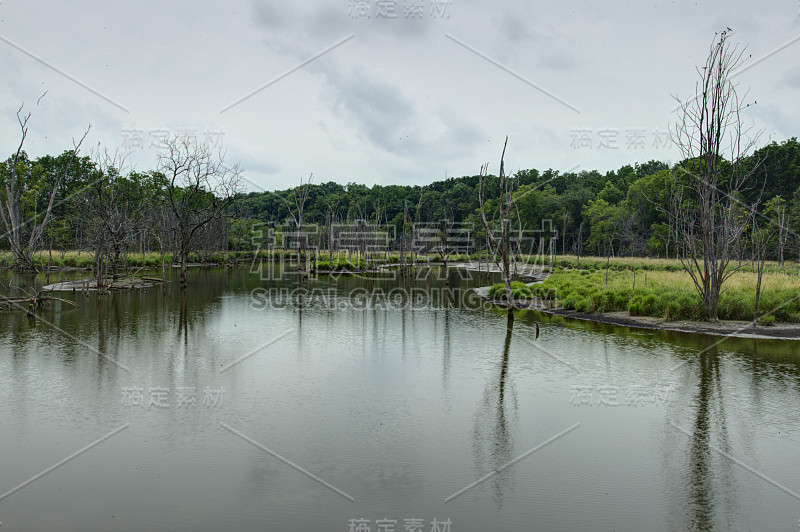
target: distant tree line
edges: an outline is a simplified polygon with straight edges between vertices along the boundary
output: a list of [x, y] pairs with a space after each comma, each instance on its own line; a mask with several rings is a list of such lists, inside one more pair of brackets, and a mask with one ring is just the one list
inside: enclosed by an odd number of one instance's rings
[[[675, 186], [691, 186], [692, 176], [675, 169], [688, 166], [686, 160], [671, 166], [663, 162], [651, 161], [641, 164], [627, 165], [610, 172], [586, 171], [561, 173], [551, 169], [541, 172], [535, 169], [521, 170], [513, 174], [515, 200], [519, 210], [520, 223], [524, 228], [539, 229], [548, 220], [558, 232], [558, 254], [575, 254], [674, 258], [684, 253], [669, 212]], [[335, 223], [363, 221], [394, 226], [398, 242], [406, 219], [414, 223], [438, 223], [445, 220], [455, 223], [470, 223], [475, 229], [475, 249], [485, 247], [485, 234], [480, 213], [479, 174], [439, 181], [423, 186], [340, 184], [333, 182], [305, 185], [304, 223], [325, 227]], [[738, 192], [741, 205], [758, 204], [762, 219], [780, 223], [769, 249], [769, 257], [776, 260], [787, 254], [797, 258], [800, 248], [800, 143], [793, 138], [779, 144], [774, 142], [754, 152], [742, 162], [743, 166], [760, 164], [747, 186]], [[294, 188], [281, 191], [253, 192], [237, 197], [229, 212], [233, 221], [230, 244], [233, 249], [245, 249], [253, 243], [246, 236], [249, 223], [283, 224], [294, 219]], [[485, 179], [487, 217], [499, 220], [498, 177], [489, 174]], [[726, 186], [729, 179], [723, 160], [721, 186]]]
[[[188, 251], [203, 253], [228, 250], [250, 250], [263, 246], [254, 235], [265, 225], [284, 227], [295, 225], [315, 226], [316, 241], [306, 243], [328, 249], [333, 225], [351, 223], [392, 228], [390, 248], [398, 250], [411, 239], [414, 224], [470, 224], [473, 251], [486, 249], [486, 234], [480, 214], [479, 175], [450, 178], [422, 186], [345, 184], [309, 181], [280, 191], [240, 193], [239, 170], [227, 170], [205, 147], [174, 140], [153, 171], [120, 171], [123, 161], [107, 155], [77, 156], [75, 149], [30, 160], [24, 150], [0, 163], [0, 200], [5, 214], [14, 203], [19, 221], [16, 228], [22, 248], [16, 264], [21, 270], [33, 265], [25, 260], [40, 249], [83, 250], [99, 253], [111, 268], [127, 254], [155, 251], [168, 255], [168, 260], [183, 264]], [[692, 177], [675, 169], [690, 166], [686, 160], [672, 165], [650, 160], [603, 173], [594, 170], [577, 172], [520, 170], [512, 175], [513, 193], [521, 228], [539, 229], [545, 221], [558, 231], [555, 253], [604, 256], [678, 257], [687, 253], [675, 223], [668, 214], [676, 186], [690, 186]], [[742, 166], [760, 164], [748, 186], [737, 191], [743, 205], [757, 205], [762, 227], [773, 225], [764, 253], [770, 259], [797, 258], [800, 248], [800, 144], [795, 137], [780, 143], [773, 142], [743, 159]], [[487, 174], [484, 178], [485, 209], [488, 220], [499, 219], [499, 177]], [[0, 248], [13, 249], [10, 222], [5, 222]], [[727, 185], [726, 161], [721, 161], [721, 186]], [[749, 259], [745, 245], [738, 253]], [[39, 227], [39, 234], [29, 237]]]

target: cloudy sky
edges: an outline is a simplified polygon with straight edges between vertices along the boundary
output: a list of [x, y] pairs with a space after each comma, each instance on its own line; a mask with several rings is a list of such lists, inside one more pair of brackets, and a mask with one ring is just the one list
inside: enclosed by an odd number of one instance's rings
[[0, 142], [9, 155], [20, 141], [15, 113], [22, 102], [32, 114], [26, 149], [34, 156], [62, 151], [91, 124], [84, 152], [98, 145], [130, 151], [137, 170], [151, 170], [163, 135], [189, 134], [227, 149], [227, 162], [243, 166], [250, 190], [287, 188], [313, 172], [315, 181], [359, 182], [369, 184], [423, 184], [449, 176], [474, 175], [485, 161], [495, 173], [504, 136], [509, 135], [508, 169], [607, 170], [650, 158], [673, 162], [679, 157], [666, 136], [674, 117], [675, 96], [689, 97], [716, 30], [733, 28], [733, 40], [748, 46], [749, 66], [735, 79], [756, 103], [745, 116], [763, 131], [761, 143], [800, 136], [800, 0], [751, 1], [539, 2], [512, 0], [501, 4], [468, 0], [348, 0], [292, 2], [268, 0], [121, 2], [2, 0], [0, 4], [0, 68], [3, 72]]

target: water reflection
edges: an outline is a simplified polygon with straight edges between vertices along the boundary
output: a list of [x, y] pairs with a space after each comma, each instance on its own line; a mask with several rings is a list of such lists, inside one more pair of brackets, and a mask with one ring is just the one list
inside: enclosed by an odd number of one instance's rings
[[448, 300], [450, 298], [444, 298], [444, 309], [443, 313], [444, 317], [443, 333], [442, 378], [443, 387], [447, 388], [450, 373], [451, 355], [450, 320], [450, 304]]
[[[106, 295], [66, 294], [80, 303], [77, 309], [62, 307], [40, 312], [35, 330], [24, 312], [0, 313], [0, 426], [0, 446], [9, 457], [3, 464], [3, 478], [21, 481], [47, 465], [30, 459], [45, 452], [55, 460], [72, 451], [49, 441], [55, 433], [69, 435], [77, 450], [89, 433], [102, 433], [107, 425], [129, 420], [138, 440], [123, 452], [121, 438], [69, 466], [78, 467], [97, 459], [95, 478], [124, 487], [104, 494], [125, 493], [132, 476], [113, 473], [120, 462], [151, 466], [152, 477], [132, 477], [157, 498], [171, 501], [185, 484], [184, 504], [215, 492], [211, 503], [192, 512], [210, 521], [199, 529], [212, 529], [221, 514], [237, 525], [261, 519], [269, 529], [335, 529], [356, 515], [402, 519], [418, 512], [429, 518], [444, 511], [460, 523], [459, 529], [673, 529], [754, 528], [755, 523], [783, 524], [797, 512], [774, 487], [740, 469], [717, 450], [726, 452], [796, 490], [799, 426], [800, 371], [797, 342], [722, 339], [674, 332], [642, 331], [523, 312], [507, 323], [501, 310], [483, 310], [467, 296], [452, 270], [448, 289], [434, 275], [398, 279], [321, 276], [303, 279], [301, 287], [336, 292], [332, 307], [320, 298], [280, 299], [267, 309], [253, 310], [250, 290], [257, 287], [296, 288], [298, 279], [266, 280], [243, 270], [195, 270], [185, 291], [175, 282], [147, 291]], [[541, 460], [535, 480], [521, 473], [522, 467], [505, 468], [452, 505], [438, 507], [428, 487], [442, 485], [442, 498], [469, 481], [503, 467], [520, 454], [522, 441], [542, 441], [536, 431], [567, 415], [581, 418], [583, 435], [549, 448], [553, 461]], [[333, 519], [320, 510], [318, 487], [227, 434], [219, 438], [218, 416], [295, 459], [369, 502]], [[571, 384], [658, 384], [663, 373], [677, 385], [674, 404], [630, 407], [577, 408], [569, 402]], [[225, 386], [225, 409], [193, 408], [120, 408], [121, 388], [127, 386]], [[536, 321], [550, 325], [539, 341], [558, 347], [559, 356], [585, 372], [577, 376], [552, 357], [532, 358], [521, 348], [511, 365], [511, 343], [530, 333]], [[67, 487], [49, 499], [26, 491], [0, 504], [4, 520], [34, 519], [31, 529], [48, 529], [36, 520], [38, 508], [67, 495]], [[217, 371], [265, 339], [297, 327], [296, 337], [222, 374]], [[398, 303], [366, 307], [348, 296], [356, 291], [401, 294]], [[191, 512], [144, 504], [143, 508], [177, 529]], [[118, 529], [155, 529], [130, 517]], [[163, 471], [175, 472], [173, 487], [160, 485]], [[532, 508], [548, 520], [531, 527]], [[195, 471], [208, 471], [208, 484], [196, 481]], [[93, 519], [104, 519], [104, 509], [84, 512]], [[130, 501], [121, 496], [111, 503], [127, 509]], [[73, 489], [70, 504], [86, 494]], [[431, 299], [415, 304], [418, 293]], [[64, 477], [52, 475], [41, 486]], [[7, 479], [0, 490], [15, 485]]]
[[733, 513], [731, 491], [735, 485], [731, 462], [718, 452], [733, 453], [728, 432], [728, 425], [720, 364], [719, 341], [712, 337], [704, 337], [705, 346], [696, 357], [697, 374], [697, 387], [693, 402], [694, 416], [691, 425], [685, 429], [691, 434], [688, 445], [688, 463], [686, 468], [684, 492], [687, 498], [684, 509], [684, 528], [695, 530], [712, 530], [721, 522], [731, 525], [730, 517]]
[[[497, 470], [510, 462], [514, 457], [514, 437], [518, 420], [518, 405], [515, 387], [509, 376], [509, 364], [510, 350], [513, 328], [513, 317], [507, 323], [501, 358], [492, 376], [485, 386], [481, 402], [475, 417], [473, 444], [476, 470], [479, 476]], [[494, 492], [494, 497], [498, 511], [503, 507], [503, 492], [512, 484], [509, 469], [505, 469], [490, 479]]]

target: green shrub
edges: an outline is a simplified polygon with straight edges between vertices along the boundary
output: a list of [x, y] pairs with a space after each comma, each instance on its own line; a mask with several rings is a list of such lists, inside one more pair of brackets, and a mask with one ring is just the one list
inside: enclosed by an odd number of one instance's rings
[[672, 300], [667, 303], [665, 311], [664, 318], [669, 321], [674, 321], [680, 316], [681, 312], [681, 306], [679, 302]]
[[576, 300], [575, 306], [575, 310], [582, 313], [589, 312], [591, 308], [591, 304], [589, 300], [583, 298]]
[[758, 319], [758, 324], [761, 325], [766, 326], [773, 325], [775, 322], [775, 315], [766, 315]]
[[505, 283], [496, 283], [490, 287], [489, 293], [489, 297], [493, 298], [498, 297], [505, 297]]
[[628, 311], [631, 316], [640, 316], [644, 314], [644, 309], [640, 301], [635, 302], [631, 302], [628, 307]]
[[725, 320], [746, 320], [748, 315], [752, 316], [754, 302], [750, 303], [744, 294], [737, 293], [731, 294], [725, 294], [721, 295], [718, 307], [719, 318]]
[[511, 292], [512, 298], [513, 299], [526, 299], [532, 297], [529, 291], [518, 288], [512, 288]]
[[658, 302], [657, 297], [653, 294], [648, 294], [643, 297], [642, 301], [642, 305], [644, 309], [644, 315], [652, 316], [656, 316], [658, 311]]
[[570, 293], [563, 299], [562, 304], [562, 308], [569, 310], [576, 310], [576, 305], [579, 300], [581, 300], [580, 296], [574, 293]]

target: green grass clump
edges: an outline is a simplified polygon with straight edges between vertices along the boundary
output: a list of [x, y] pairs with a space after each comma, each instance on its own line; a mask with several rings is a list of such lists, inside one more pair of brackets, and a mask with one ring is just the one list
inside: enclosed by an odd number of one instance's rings
[[[526, 285], [526, 284], [519, 281], [511, 281], [511, 293], [512, 299], [526, 299], [533, 298], [535, 294], [533, 288]], [[507, 296], [505, 292], [506, 288], [504, 283], [496, 283], [490, 287], [489, 294], [489, 298], [499, 298], [503, 299]]]
[[578, 312], [585, 313], [591, 311], [591, 303], [588, 299], [580, 298], [575, 302], [575, 310]]
[[758, 324], [763, 326], [767, 326], [772, 325], [774, 324], [776, 320], [774, 315], [768, 315], [762, 317], [758, 319]]
[[363, 259], [345, 259], [347, 258], [337, 259], [335, 258], [331, 260], [317, 260], [315, 266], [317, 270], [326, 271], [361, 271], [366, 269], [366, 261]]
[[[633, 281], [634, 271], [629, 268], [620, 268], [615, 271], [609, 271], [607, 286], [605, 270], [566, 270], [552, 274], [545, 282], [537, 286], [538, 292], [552, 294], [554, 299], [563, 309], [598, 313], [618, 311], [627, 311], [633, 316], [648, 316], [673, 320], [687, 320], [698, 321], [704, 319], [704, 307], [688, 274], [683, 271], [670, 271], [672, 264], [660, 264], [659, 270], [646, 272], [647, 284], [643, 271], [636, 271], [635, 288]], [[800, 323], [800, 277], [782, 272], [766, 272], [763, 278], [759, 307], [759, 314], [774, 314], [775, 321]], [[752, 321], [755, 302], [755, 274], [750, 272], [736, 272], [726, 282], [719, 300], [718, 313], [721, 320]]]

